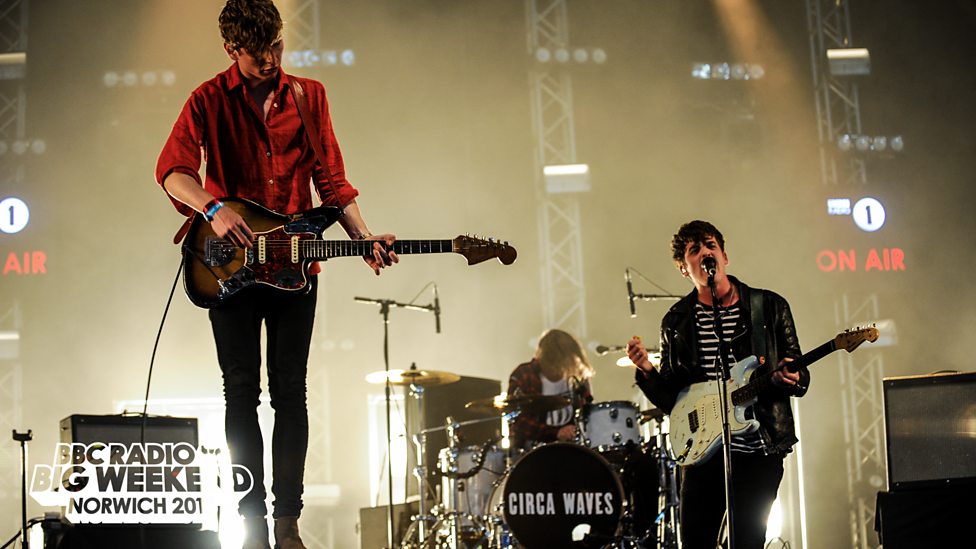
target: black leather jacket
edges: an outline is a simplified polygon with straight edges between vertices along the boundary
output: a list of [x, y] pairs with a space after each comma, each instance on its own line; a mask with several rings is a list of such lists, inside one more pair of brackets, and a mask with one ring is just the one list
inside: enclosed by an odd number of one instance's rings
[[[636, 373], [637, 384], [653, 404], [666, 413], [670, 413], [680, 390], [693, 383], [707, 381], [704, 371], [699, 365], [694, 304], [698, 301], [696, 289], [670, 308], [662, 320], [660, 346], [662, 357], [661, 366], [648, 373], [638, 369]], [[792, 315], [787, 301], [776, 293], [766, 290], [750, 288], [733, 277], [729, 277], [740, 294], [739, 304], [743, 310], [730, 342], [733, 355], [737, 361], [756, 354], [753, 349], [751, 300], [753, 292], [761, 292], [763, 300], [764, 329], [766, 337], [766, 362], [756, 370], [754, 376], [767, 372], [783, 358], [795, 358], [801, 355]], [[773, 386], [760, 395], [753, 409], [760, 426], [759, 432], [767, 454], [787, 454], [797, 441], [789, 397], [802, 397], [809, 387], [810, 377], [808, 369], [804, 367], [799, 370], [801, 378], [797, 387], [783, 388]]]

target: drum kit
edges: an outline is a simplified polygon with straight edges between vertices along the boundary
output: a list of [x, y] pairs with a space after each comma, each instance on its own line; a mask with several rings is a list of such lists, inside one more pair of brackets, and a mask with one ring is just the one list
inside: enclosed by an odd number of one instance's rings
[[[581, 406], [575, 414], [576, 441], [543, 443], [529, 449], [515, 449], [503, 439], [495, 439], [478, 446], [462, 446], [458, 431], [466, 425], [503, 418], [510, 429], [518, 414], [535, 414], [558, 410], [572, 403], [568, 396], [537, 395], [499, 396], [467, 402], [466, 409], [486, 414], [487, 418], [459, 421], [447, 416], [445, 424], [421, 429], [413, 438], [417, 453], [418, 511], [397, 546], [401, 549], [474, 549], [615, 547], [619, 548], [677, 548], [678, 469], [669, 448], [666, 416], [657, 409], [641, 410], [630, 401], [595, 402]], [[425, 387], [450, 383], [460, 378], [455, 373], [418, 370], [390, 375], [390, 384], [408, 387], [420, 404]], [[438, 486], [430, 478], [425, 460], [427, 435], [437, 431], [445, 431], [448, 444], [437, 453]]]

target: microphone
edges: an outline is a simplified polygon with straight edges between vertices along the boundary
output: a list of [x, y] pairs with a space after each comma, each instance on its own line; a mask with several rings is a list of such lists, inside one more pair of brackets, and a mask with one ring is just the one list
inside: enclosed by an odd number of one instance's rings
[[636, 318], [636, 314], [635, 303], [634, 299], [635, 295], [633, 291], [632, 286], [631, 276], [628, 267], [625, 271], [625, 277], [628, 295], [628, 298], [631, 318]]
[[708, 256], [702, 259], [702, 267], [704, 271], [708, 274], [709, 278], [713, 278], [715, 275], [717, 267], [717, 263], [716, 259], [712, 256]]
[[437, 287], [436, 282], [433, 287], [434, 295], [434, 303], [435, 325], [435, 329], [437, 334], [441, 333], [441, 329], [440, 316], [441, 310], [439, 300], [439, 296]]
[[594, 350], [599, 355], [605, 355], [611, 352], [615, 352], [624, 351], [628, 348], [624, 345], [614, 345], [610, 346], [602, 345], [597, 345]]

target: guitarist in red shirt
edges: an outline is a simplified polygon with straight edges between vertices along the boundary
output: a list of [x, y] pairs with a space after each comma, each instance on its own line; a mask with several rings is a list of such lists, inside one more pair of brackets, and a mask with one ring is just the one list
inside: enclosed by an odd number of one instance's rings
[[[662, 321], [660, 347], [662, 356], [660, 367], [652, 366], [643, 342], [635, 336], [628, 344], [628, 355], [637, 366], [636, 383], [653, 403], [666, 413], [671, 413], [680, 394], [692, 384], [706, 382], [717, 387], [715, 380], [722, 370], [720, 354], [725, 353], [729, 366], [751, 355], [765, 359], [755, 375], [767, 372], [775, 365], [771, 387], [761, 394], [752, 409], [759, 424], [759, 430], [732, 436], [731, 454], [734, 548], [739, 549], [761, 549], [765, 541], [766, 521], [783, 475], [783, 459], [797, 441], [789, 399], [804, 395], [809, 385], [809, 371], [803, 366], [793, 373], [781, 367], [801, 354], [790, 309], [785, 299], [771, 291], [751, 288], [725, 272], [728, 262], [723, 235], [710, 223], [696, 220], [682, 226], [672, 240], [673, 261], [680, 272], [694, 284], [694, 290], [669, 309]], [[680, 499], [680, 522], [683, 547], [691, 549], [716, 548], [725, 507], [723, 454], [716, 452], [693, 465], [683, 466]], [[713, 305], [708, 268], [713, 269], [719, 315], [718, 322], [713, 317]], [[675, 454], [688, 453], [673, 441]], [[716, 330], [721, 330], [721, 351]]]
[[[347, 180], [323, 85], [315, 80], [287, 76], [280, 67], [284, 49], [281, 16], [271, 0], [228, 0], [219, 17], [219, 27], [231, 67], [200, 85], [187, 100], [157, 161], [156, 178], [179, 212], [187, 216], [202, 214], [217, 236], [245, 249], [254, 246], [255, 234], [239, 213], [218, 199], [230, 197], [248, 199], [280, 214], [293, 214], [313, 208], [312, 187], [324, 204], [344, 208], [339, 223], [351, 239], [377, 241], [365, 261], [376, 274], [399, 259], [390, 249], [395, 240], [394, 234], [371, 235], [355, 199], [359, 192]], [[306, 403], [306, 370], [316, 304], [314, 275], [310, 281], [311, 291], [288, 293], [258, 284], [209, 311], [223, 381], [226, 405], [225, 428], [233, 462], [247, 467], [254, 476], [254, 489], [240, 501], [239, 512], [245, 517], [245, 549], [270, 549], [264, 483], [263, 444], [257, 413], [260, 392], [262, 323], [266, 326], [268, 383], [275, 420], [271, 444], [276, 548], [304, 549], [296, 523], [302, 509], [303, 478], [308, 439], [308, 415]], [[325, 161], [317, 161], [316, 145], [309, 141], [295, 98], [303, 90], [309, 113], [309, 134], [321, 144]], [[199, 173], [202, 159], [206, 163], [205, 179]]]

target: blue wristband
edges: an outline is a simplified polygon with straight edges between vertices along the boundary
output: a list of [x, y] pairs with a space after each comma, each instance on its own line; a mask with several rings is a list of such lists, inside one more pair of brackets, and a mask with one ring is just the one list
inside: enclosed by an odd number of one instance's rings
[[209, 204], [204, 213], [205, 218], [209, 222], [213, 221], [215, 215], [224, 205], [224, 203], [218, 200], [216, 200]]

